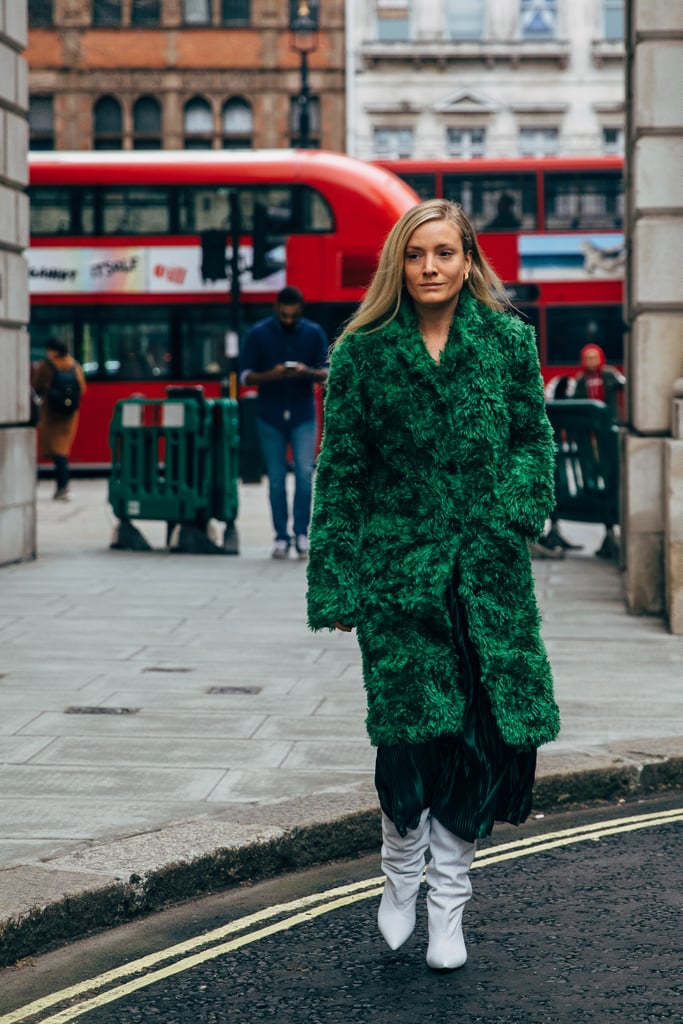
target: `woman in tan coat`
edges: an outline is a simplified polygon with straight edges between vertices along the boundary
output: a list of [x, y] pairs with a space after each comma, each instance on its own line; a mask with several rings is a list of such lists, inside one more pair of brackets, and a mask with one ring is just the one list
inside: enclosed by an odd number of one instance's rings
[[[40, 454], [42, 458], [50, 458], [54, 461], [56, 486], [54, 496], [56, 500], [70, 501], [69, 486], [69, 457], [78, 426], [80, 401], [86, 390], [85, 378], [81, 367], [69, 353], [66, 344], [59, 339], [49, 339], [46, 345], [46, 357], [36, 368], [33, 387], [42, 400], [39, 420]], [[53, 387], [58, 376], [63, 382], [59, 395], [53, 394]]]

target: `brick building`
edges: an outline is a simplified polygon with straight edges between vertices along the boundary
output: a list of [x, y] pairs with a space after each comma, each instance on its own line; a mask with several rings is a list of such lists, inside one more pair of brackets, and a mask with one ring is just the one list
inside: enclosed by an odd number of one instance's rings
[[29, 0], [29, 35], [28, 48], [31, 148], [60, 150], [285, 147], [299, 143], [302, 60], [289, 30], [290, 18], [302, 12], [318, 18], [318, 32], [303, 40], [313, 47], [305, 58], [308, 69], [310, 144], [336, 150], [344, 149], [344, 0], [315, 0], [307, 5], [294, 0]]

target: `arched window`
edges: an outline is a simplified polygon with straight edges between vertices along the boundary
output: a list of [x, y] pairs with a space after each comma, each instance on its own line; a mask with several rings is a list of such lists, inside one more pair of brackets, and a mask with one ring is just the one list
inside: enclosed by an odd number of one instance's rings
[[39, 27], [49, 27], [53, 25], [53, 0], [28, 0], [28, 23], [30, 28]]
[[223, 144], [223, 149], [252, 148], [253, 117], [251, 106], [248, 101], [239, 97], [232, 97], [223, 104], [222, 114]]
[[185, 103], [183, 119], [185, 140], [184, 145], [186, 149], [211, 149], [213, 137], [213, 117], [210, 105], [206, 100], [200, 97], [196, 97]]
[[93, 0], [92, 7], [92, 20], [93, 26], [100, 27], [120, 27], [122, 18], [122, 9], [121, 0]]
[[121, 105], [115, 97], [105, 96], [98, 99], [94, 106], [94, 150], [117, 150], [122, 149], [122, 138], [123, 130]]
[[211, 25], [211, 5], [210, 0], [183, 0], [183, 21], [185, 25]]
[[31, 96], [29, 102], [29, 114], [30, 150], [51, 150], [55, 149], [53, 97], [49, 95], [42, 96]]
[[161, 135], [161, 109], [159, 101], [154, 96], [143, 96], [136, 101], [133, 107], [133, 149], [156, 150], [162, 148]]
[[221, 0], [221, 22], [224, 25], [241, 26], [248, 26], [250, 23], [250, 0]]
[[151, 26], [160, 24], [161, 16], [161, 7], [160, 0], [132, 0], [131, 5], [131, 25], [136, 26]]

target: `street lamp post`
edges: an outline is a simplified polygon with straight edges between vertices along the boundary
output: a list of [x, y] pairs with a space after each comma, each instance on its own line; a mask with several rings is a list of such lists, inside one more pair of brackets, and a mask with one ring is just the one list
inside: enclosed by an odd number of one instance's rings
[[318, 5], [309, 4], [306, 0], [292, 0], [290, 11], [290, 25], [291, 49], [300, 55], [300, 67], [301, 79], [300, 90], [297, 100], [298, 112], [299, 148], [310, 148], [310, 103], [308, 77], [308, 55], [318, 48]]

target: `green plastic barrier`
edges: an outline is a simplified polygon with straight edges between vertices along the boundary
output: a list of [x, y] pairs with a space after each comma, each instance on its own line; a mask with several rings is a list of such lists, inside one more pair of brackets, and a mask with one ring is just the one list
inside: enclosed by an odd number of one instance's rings
[[109, 500], [116, 515], [123, 519], [146, 519], [194, 522], [204, 514], [208, 514], [210, 478], [208, 474], [210, 442], [206, 411], [195, 399], [150, 400], [132, 398], [116, 403], [110, 431], [110, 446], [112, 454], [112, 470], [109, 482]]
[[134, 519], [167, 521], [169, 528], [180, 526], [184, 532], [180, 550], [207, 551], [220, 550], [215, 543], [204, 537], [210, 518], [226, 523], [231, 533], [222, 550], [238, 553], [234, 523], [238, 513], [239, 434], [237, 401], [228, 399], [206, 400], [200, 390], [178, 389], [166, 399], [131, 398], [116, 403], [110, 430], [112, 469], [109, 481], [109, 501], [115, 514], [124, 526], [113, 546], [125, 548], [137, 540], [136, 546], [145, 547], [144, 537], [134, 538], [135, 529], [129, 523]]
[[609, 527], [619, 522], [619, 466], [618, 427], [613, 421], [610, 411], [604, 403], [592, 400], [574, 399], [547, 401], [547, 411], [554, 433], [557, 447], [555, 481], [556, 491], [556, 514], [558, 518], [571, 521], [601, 523]]
[[238, 403], [230, 399], [218, 399], [208, 403], [212, 419], [211, 428], [211, 462], [212, 466], [211, 477], [212, 482], [210, 508], [210, 516], [223, 522], [230, 523], [236, 519], [239, 505], [238, 496], [238, 485], [240, 452]]

